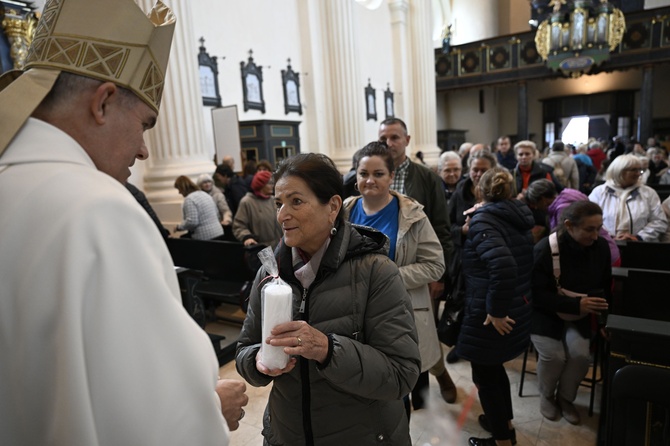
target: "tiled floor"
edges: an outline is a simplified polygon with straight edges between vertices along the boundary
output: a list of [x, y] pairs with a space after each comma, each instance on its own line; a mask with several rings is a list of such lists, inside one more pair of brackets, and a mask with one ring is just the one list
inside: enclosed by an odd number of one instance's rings
[[[413, 446], [427, 446], [442, 445], [465, 446], [470, 436], [490, 436], [478, 426], [477, 418], [482, 412], [471, 378], [470, 364], [460, 360], [457, 364], [448, 364], [447, 367], [458, 388], [459, 396], [456, 404], [448, 405], [439, 396], [439, 387], [433, 376], [431, 380], [427, 408], [412, 413], [410, 425]], [[514, 422], [517, 434], [518, 446], [553, 446], [557, 445], [584, 446], [595, 446], [598, 420], [599, 385], [597, 389], [595, 414], [592, 418], [588, 416], [590, 389], [581, 386], [575, 403], [582, 418], [582, 424], [575, 427], [563, 419], [554, 422], [544, 419], [539, 412], [539, 397], [535, 375], [527, 375], [524, 387], [524, 397], [518, 397], [518, 389], [522, 359], [518, 358], [506, 364], [511, 384], [515, 417]], [[253, 446], [262, 445], [261, 429], [263, 412], [271, 386], [264, 388], [255, 388], [248, 385], [247, 390], [250, 400], [239, 429], [232, 433], [231, 446]], [[220, 377], [241, 379], [235, 369], [234, 363], [230, 362], [220, 369]], [[534, 369], [534, 363], [529, 365], [529, 369]]]

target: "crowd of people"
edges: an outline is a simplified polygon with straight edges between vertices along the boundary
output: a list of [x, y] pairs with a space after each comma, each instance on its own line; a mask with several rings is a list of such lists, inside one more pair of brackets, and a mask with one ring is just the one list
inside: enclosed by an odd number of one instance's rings
[[[406, 156], [411, 137], [405, 122], [394, 117], [381, 122], [377, 139], [355, 153], [351, 172], [344, 179], [333, 161], [323, 154], [303, 153], [284, 159], [277, 165], [247, 159], [240, 176], [229, 159], [195, 179], [180, 175], [173, 184], [183, 197], [183, 221], [175, 228], [198, 240], [217, 240], [230, 234], [246, 245], [267, 245], [273, 249], [276, 272], [264, 263], [255, 278], [236, 352], [236, 369], [251, 386], [273, 385], [263, 419], [265, 444], [410, 445], [409, 416], [422, 408], [431, 373], [446, 404], [454, 403], [460, 393], [449, 375], [435, 325], [440, 299], [461, 324], [458, 338], [446, 361], [469, 360], [483, 411], [477, 420], [493, 437], [468, 439], [471, 446], [515, 445], [514, 411], [504, 363], [525, 351], [531, 341], [538, 352], [539, 410], [545, 418], [581, 422], [572, 401], [589, 365], [589, 345], [611, 301], [611, 266], [619, 260], [616, 240], [648, 242], [667, 240], [669, 200], [662, 203], [654, 187], [670, 183], [665, 150], [650, 141], [649, 147], [617, 140], [609, 149], [596, 140], [574, 147], [557, 141], [540, 153], [532, 141], [513, 142], [503, 135], [494, 145], [468, 144], [440, 156], [437, 171]], [[164, 79], [176, 17], [160, 1], [148, 18], [132, 0], [48, 0], [33, 49], [66, 35], [88, 43], [126, 41], [129, 57], [112, 76], [32, 49], [23, 72], [7, 74], [0, 82], [0, 208], [0, 314], [2, 318], [0, 377], [0, 444], [60, 444], [227, 445], [230, 431], [238, 428], [248, 401], [244, 381], [220, 379], [211, 341], [184, 310], [175, 270], [163, 238], [169, 235], [138, 189], [128, 183], [130, 165], [149, 156], [142, 134], [156, 124], [161, 101], [162, 83], [148, 94], [144, 78]], [[280, 280], [291, 299], [291, 320], [265, 328], [266, 286]], [[263, 363], [262, 346], [277, 347], [288, 357], [285, 367], [271, 368]]]

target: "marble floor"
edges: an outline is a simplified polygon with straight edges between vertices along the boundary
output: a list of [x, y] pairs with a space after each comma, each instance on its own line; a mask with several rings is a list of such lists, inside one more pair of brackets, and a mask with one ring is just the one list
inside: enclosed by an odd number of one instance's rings
[[[482, 412], [471, 377], [470, 362], [460, 361], [446, 366], [458, 388], [459, 395], [456, 403], [449, 405], [442, 400], [439, 393], [439, 387], [434, 377], [430, 375], [430, 389], [426, 408], [411, 413], [410, 430], [413, 446], [426, 446], [443, 445], [454, 446], [467, 445], [469, 436], [490, 436], [478, 425], [477, 418]], [[592, 418], [588, 416], [590, 389], [581, 385], [575, 404], [582, 418], [582, 424], [574, 426], [563, 419], [555, 422], [544, 419], [539, 412], [539, 397], [536, 376], [527, 373], [523, 391], [524, 397], [518, 397], [518, 391], [522, 361], [521, 357], [505, 364], [511, 383], [518, 446], [553, 446], [569, 444], [571, 446], [592, 446], [596, 444], [597, 427], [599, 415], [598, 408], [600, 385], [596, 386], [596, 397], [595, 412]], [[261, 428], [262, 424], [262, 415], [270, 388], [255, 388], [248, 385], [247, 390], [249, 401], [244, 418], [239, 429], [231, 433], [231, 446], [262, 446]], [[220, 368], [220, 377], [240, 379], [233, 361]], [[529, 359], [528, 370], [534, 370], [534, 361]]]

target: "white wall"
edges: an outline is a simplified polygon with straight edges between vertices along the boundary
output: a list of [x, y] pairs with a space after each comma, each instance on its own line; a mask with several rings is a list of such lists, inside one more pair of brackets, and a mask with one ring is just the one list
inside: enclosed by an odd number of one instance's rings
[[[359, 39], [357, 47], [359, 54], [360, 74], [360, 106], [365, 111], [365, 104], [364, 89], [370, 77], [371, 84], [376, 90], [376, 102], [377, 120], [366, 120], [364, 126], [364, 140], [360, 142], [360, 149], [369, 142], [377, 139], [379, 124], [385, 118], [384, 93], [389, 83], [391, 91], [395, 90], [393, 63], [394, 55], [393, 50], [389, 44], [392, 40], [390, 22], [390, 13], [386, 2], [375, 10], [369, 10], [359, 5], [356, 11], [356, 15]], [[399, 98], [399, 92], [395, 91], [395, 100]], [[353, 153], [348, 155], [349, 161]]]

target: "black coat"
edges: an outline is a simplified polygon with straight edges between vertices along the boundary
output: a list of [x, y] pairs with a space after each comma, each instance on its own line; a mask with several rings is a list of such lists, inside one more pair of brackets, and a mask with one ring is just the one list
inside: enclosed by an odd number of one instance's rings
[[[488, 203], [473, 214], [463, 252], [463, 269], [466, 279], [466, 298], [464, 319], [457, 345], [457, 355], [474, 363], [491, 365], [500, 364], [516, 357], [526, 349], [529, 341], [532, 308], [531, 303], [531, 285], [533, 262], [533, 242], [530, 230], [534, 223], [531, 211], [525, 204], [517, 200], [505, 200], [498, 202]], [[510, 334], [501, 336], [491, 324], [483, 326], [487, 314], [497, 317], [509, 316], [516, 322]]]
[[[535, 161], [532, 162], [529, 184], [540, 179], [548, 179], [553, 182], [558, 194], [565, 188], [556, 178], [553, 173], [554, 169], [553, 167], [543, 163]], [[518, 165], [511, 172], [514, 178], [513, 189], [514, 196], [523, 191], [523, 176]]]
[[[558, 237], [561, 273], [560, 278], [562, 287], [570, 291], [587, 294], [592, 297], [604, 297], [611, 301], [611, 256], [608, 244], [603, 238], [599, 238], [595, 243], [588, 247], [581, 246], [566, 232]], [[558, 339], [562, 338], [565, 322], [555, 312], [579, 315], [580, 298], [573, 298], [557, 294], [557, 289], [554, 274], [548, 237], [541, 240], [534, 248], [533, 291], [533, 315], [531, 333]], [[590, 338], [591, 326], [591, 317], [587, 316], [577, 321], [573, 321], [581, 335], [586, 338]], [[595, 290], [601, 290], [598, 294]]]

